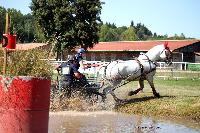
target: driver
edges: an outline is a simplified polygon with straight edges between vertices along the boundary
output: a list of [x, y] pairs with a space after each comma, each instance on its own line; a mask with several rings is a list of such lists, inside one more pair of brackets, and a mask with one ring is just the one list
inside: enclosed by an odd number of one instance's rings
[[75, 54], [76, 68], [79, 69], [80, 68], [84, 70], [87, 68], [84, 67], [83, 60], [83, 56], [85, 56], [85, 49], [83, 48], [79, 48], [81, 49], [78, 49], [76, 54]]
[[71, 89], [73, 86], [74, 77], [75, 78], [80, 79], [81, 76], [78, 70], [75, 66], [74, 61], [75, 63], [74, 56], [72, 55], [68, 55], [67, 62], [62, 63], [61, 65], [56, 68], [59, 74], [60, 74], [61, 71], [61, 89], [63, 89], [69, 93], [66, 95], [70, 96], [71, 94]]
[[[86, 67], [84, 66], [83, 61], [83, 56], [85, 56], [85, 52], [86, 52], [84, 48], [79, 48], [81, 49], [78, 49], [76, 54], [75, 55], [75, 66], [77, 69], [78, 70], [80, 68], [84, 70], [88, 67]], [[80, 74], [80, 79], [79, 80], [83, 86], [88, 85], [89, 85], [89, 84], [85, 76], [81, 73]]]

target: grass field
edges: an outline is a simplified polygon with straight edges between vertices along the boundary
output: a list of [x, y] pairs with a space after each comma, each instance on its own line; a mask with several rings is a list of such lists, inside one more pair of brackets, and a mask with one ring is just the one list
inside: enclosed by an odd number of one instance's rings
[[[150, 116], [157, 116], [175, 118], [181, 118], [195, 120], [195, 121], [200, 123], [200, 80], [195, 79], [168, 80], [158, 80], [158, 79], [154, 81], [156, 89], [160, 94], [162, 98], [154, 98], [150, 87], [146, 81], [145, 84], [145, 88], [143, 93], [138, 93], [138, 94], [134, 96], [128, 97], [125, 94], [126, 97], [120, 97], [124, 99], [128, 99], [126, 103], [118, 106], [117, 105], [116, 110], [120, 112], [139, 114]], [[133, 90], [137, 88], [137, 82], [132, 82], [121, 88], [120, 87], [117, 91], [116, 89], [116, 94], [121, 92], [126, 93], [131, 90]], [[128, 90], [124, 92], [123, 90]]]

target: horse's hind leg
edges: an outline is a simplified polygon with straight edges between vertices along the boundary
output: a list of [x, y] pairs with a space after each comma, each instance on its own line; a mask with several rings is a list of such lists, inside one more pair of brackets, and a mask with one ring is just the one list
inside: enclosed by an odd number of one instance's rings
[[144, 80], [140, 79], [139, 82], [138, 87], [139, 88], [134, 91], [130, 91], [128, 94], [129, 96], [136, 95], [138, 92], [143, 90], [144, 86]]
[[147, 77], [147, 80], [152, 89], [153, 95], [158, 98], [160, 97], [160, 94], [156, 91], [153, 81], [153, 77]]

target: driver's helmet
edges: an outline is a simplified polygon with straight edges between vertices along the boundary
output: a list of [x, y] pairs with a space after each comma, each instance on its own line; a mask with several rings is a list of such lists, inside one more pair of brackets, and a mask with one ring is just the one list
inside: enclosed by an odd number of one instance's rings
[[85, 49], [83, 48], [79, 48], [81, 49], [78, 49], [77, 53], [81, 54], [79, 53], [85, 53]]

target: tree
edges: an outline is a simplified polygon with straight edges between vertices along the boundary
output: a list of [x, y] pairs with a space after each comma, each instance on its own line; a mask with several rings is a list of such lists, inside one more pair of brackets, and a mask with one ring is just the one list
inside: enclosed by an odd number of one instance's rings
[[128, 29], [121, 34], [120, 40], [128, 41], [132, 41], [136, 40], [136, 35], [134, 27], [130, 26]]
[[107, 42], [114, 41], [118, 41], [119, 39], [118, 40], [118, 35], [116, 31], [115, 33], [115, 30], [110, 28], [106, 34], [105, 37], [105, 41]]
[[131, 21], [131, 25], [130, 26], [134, 27], [134, 23], [135, 22]]
[[110, 28], [109, 29], [108, 25], [104, 24], [100, 27], [99, 40], [101, 42], [105, 42], [106, 40], [106, 35], [108, 32]]
[[5, 32], [5, 25], [6, 19], [5, 21], [6, 13], [6, 9], [0, 6], [0, 41], [2, 38], [2, 36]]
[[185, 39], [185, 35], [182, 33], [181, 32], [180, 39], [183, 40]]
[[15, 10], [17, 9], [12, 8], [8, 8], [7, 11], [9, 15], [9, 31], [13, 33], [17, 34], [17, 29], [22, 28], [23, 30], [24, 26], [23, 28], [24, 24], [23, 19], [23, 14], [19, 11]]
[[145, 24], [138, 23], [136, 27], [134, 28], [136, 28], [136, 32], [138, 40], [146, 40], [151, 37], [152, 37], [152, 32], [145, 26], [143, 25]]
[[98, 43], [98, 34], [99, 28], [98, 23], [101, 22], [100, 18], [101, 4], [100, 0], [95, 0], [91, 1], [85, 0], [32, 0], [31, 9], [34, 16], [38, 24], [41, 28], [47, 41], [53, 44], [54, 42], [55, 46], [55, 51], [60, 52], [66, 49], [69, 51], [75, 47], [77, 46], [81, 46], [86, 48], [91, 47], [96, 43]]
[[32, 15], [30, 14], [28, 14], [23, 16], [23, 19], [24, 23], [23, 21], [24, 25], [24, 32], [25, 40], [23, 41], [28, 42], [33, 42], [35, 38], [35, 31], [36, 33], [34, 19]]

